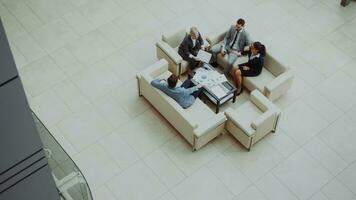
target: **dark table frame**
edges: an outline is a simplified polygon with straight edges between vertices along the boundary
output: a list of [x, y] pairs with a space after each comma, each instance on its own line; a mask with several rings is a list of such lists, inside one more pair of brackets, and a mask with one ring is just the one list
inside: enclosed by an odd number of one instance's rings
[[[232, 99], [233, 103], [235, 103], [236, 99], [236, 87], [228, 81], [225, 82], [232, 88], [226, 95], [221, 98], [218, 98], [211, 90], [204, 87], [203, 88], [203, 92], [204, 94], [210, 102], [216, 105], [216, 113], [219, 113], [219, 110], [220, 106]], [[204, 63], [203, 67], [209, 67], [211, 71], [212, 70], [217, 71], [216, 69], [209, 64], [205, 63]], [[194, 80], [192, 82], [196, 84]], [[221, 101], [224, 100], [224, 102]], [[230, 95], [233, 94], [232, 96]]]

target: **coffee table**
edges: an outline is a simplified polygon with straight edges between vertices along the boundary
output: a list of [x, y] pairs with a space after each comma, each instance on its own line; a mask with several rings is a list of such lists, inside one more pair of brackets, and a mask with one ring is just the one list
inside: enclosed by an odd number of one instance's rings
[[[192, 79], [192, 82], [197, 85], [201, 83], [203, 78], [204, 79], [209, 79], [209, 74], [214, 75], [214, 78], [210, 77], [212, 84], [205, 85], [203, 88], [203, 93], [211, 103], [213, 103], [216, 107], [216, 113], [220, 112], [219, 111], [220, 106], [232, 99], [233, 104], [234, 103], [236, 99], [236, 90], [235, 86], [228, 81], [225, 76], [219, 72], [213, 67], [209, 64], [207, 63], [203, 63], [203, 65], [195, 70], [197, 72], [196, 73]], [[220, 75], [220, 77], [219, 78], [215, 75]], [[199, 74], [198, 72], [197, 70], [199, 70]]]

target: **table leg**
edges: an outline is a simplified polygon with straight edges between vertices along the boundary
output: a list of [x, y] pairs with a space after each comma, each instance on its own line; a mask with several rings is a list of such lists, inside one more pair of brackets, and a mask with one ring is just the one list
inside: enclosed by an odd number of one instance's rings
[[179, 64], [178, 68], [179, 66], [178, 71], [178, 78], [180, 78], [182, 69], [181, 68], [181, 63], [179, 63]]
[[216, 114], [219, 113], [220, 100], [219, 102], [218, 100], [216, 107]]
[[236, 92], [235, 90], [233, 97], [233, 103], [235, 103], [236, 99]]

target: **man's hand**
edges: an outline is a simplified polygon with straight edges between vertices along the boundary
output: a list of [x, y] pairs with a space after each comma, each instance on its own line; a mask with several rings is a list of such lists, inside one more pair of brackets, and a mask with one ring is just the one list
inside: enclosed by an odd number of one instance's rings
[[198, 57], [194, 56], [193, 59], [197, 61], [201, 61]]
[[198, 83], [197, 87], [200, 88], [204, 87], [205, 89], [206, 85], [200, 84], [199, 85]]
[[209, 50], [210, 44], [208, 43], [209, 44], [205, 44], [201, 46], [201, 49], [204, 50]]
[[220, 53], [224, 56], [227, 52], [225, 48], [222, 48]]
[[237, 51], [233, 51], [231, 52], [237, 55], [237, 56], [241, 56], [241, 52]]

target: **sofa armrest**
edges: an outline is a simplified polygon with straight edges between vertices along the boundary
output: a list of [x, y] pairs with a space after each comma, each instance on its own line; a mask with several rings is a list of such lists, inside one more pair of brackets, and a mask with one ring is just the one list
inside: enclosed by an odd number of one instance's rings
[[275, 110], [267, 110], [269, 111], [265, 112], [257, 118], [252, 122], [251, 127], [256, 130], [259, 128], [268, 129], [272, 130], [275, 124], [276, 123], [274, 123], [277, 117], [277, 114]]
[[153, 79], [158, 76], [167, 71], [168, 71], [168, 62], [166, 60], [162, 59], [153, 64], [148, 67], [141, 72], [136, 75], [136, 76], [139, 80], [143, 75], [151, 77]]
[[207, 132], [214, 129], [225, 122], [226, 120], [226, 118], [224, 114], [222, 113], [220, 113], [216, 115], [217, 116], [213, 118], [208, 121], [207, 121], [203, 124], [199, 124], [197, 128], [194, 131], [194, 136], [198, 138], [205, 134]]
[[289, 70], [285, 72], [276, 77], [273, 81], [266, 85], [264, 89], [265, 94], [269, 100], [274, 100], [278, 98], [282, 95], [290, 88], [294, 77], [292, 72], [290, 71], [292, 70]]
[[268, 52], [265, 56], [264, 63], [264, 67], [276, 77], [289, 70], [289, 68], [279, 61], [274, 57], [270, 54]]
[[165, 42], [161, 41], [159, 41], [156, 43], [156, 47], [163, 51], [167, 56], [170, 59], [176, 64], [178, 65], [179, 64], [182, 62], [182, 57], [170, 46]]
[[249, 137], [253, 137], [255, 133], [255, 131], [250, 129], [250, 127], [239, 122], [234, 109], [230, 108], [228, 108], [225, 112], [226, 117], [227, 115], [228, 120], [230, 120], [237, 126]]
[[224, 32], [220, 32], [218, 33], [212, 34], [206, 37], [206, 39], [209, 43], [211, 47], [212, 46], [218, 43], [223, 40], [225, 36], [227, 31], [222, 31]]
[[190, 33], [184, 28], [180, 28], [176, 29], [172, 29], [167, 31], [162, 34], [162, 41], [166, 42], [170, 47], [175, 47], [179, 46], [179, 45], [183, 40], [186, 35]]
[[268, 110], [275, 110], [278, 108], [266, 97], [257, 89], [256, 89], [251, 92], [250, 97], [251, 102], [253, 102], [258, 108], [264, 112], [266, 112]]

